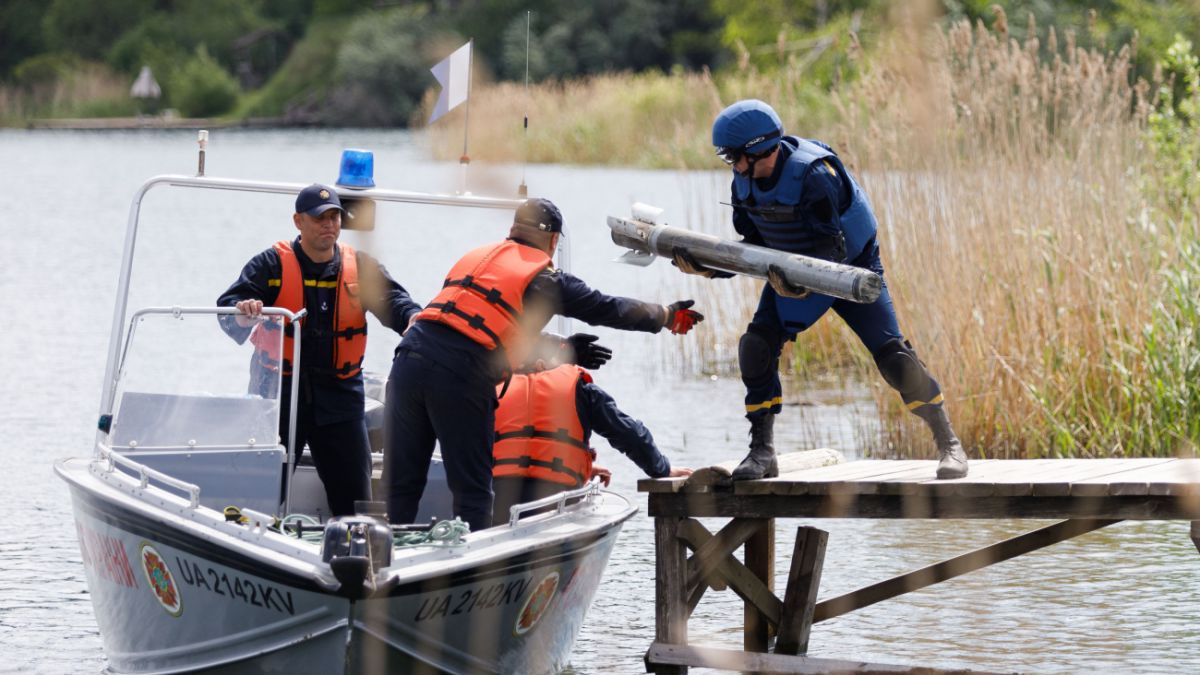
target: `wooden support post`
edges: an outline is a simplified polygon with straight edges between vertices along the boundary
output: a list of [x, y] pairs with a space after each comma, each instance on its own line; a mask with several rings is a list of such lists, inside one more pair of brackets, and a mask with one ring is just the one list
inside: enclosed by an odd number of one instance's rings
[[[688, 643], [687, 628], [688, 611], [687, 600], [687, 549], [679, 534], [680, 528], [685, 519], [674, 517], [660, 517], [655, 519], [656, 577], [656, 642], [682, 646]], [[687, 675], [687, 666], [653, 664], [647, 660], [646, 667], [648, 672], [673, 675]]]
[[[761, 581], [768, 591], [773, 594], [774, 580], [775, 522], [773, 518], [760, 519], [760, 529], [746, 541], [744, 548], [744, 558], [747, 568]], [[744, 604], [744, 650], [755, 652], [767, 652], [773, 627], [767, 618], [750, 601]]]
[[802, 654], [807, 652], [809, 639], [828, 536], [827, 532], [811, 527], [799, 527], [797, 533], [785, 595], [782, 617], [779, 626], [775, 650], [777, 654]]
[[1190, 532], [1190, 537], [1199, 552], [1200, 550], [1200, 521], [1191, 521]]

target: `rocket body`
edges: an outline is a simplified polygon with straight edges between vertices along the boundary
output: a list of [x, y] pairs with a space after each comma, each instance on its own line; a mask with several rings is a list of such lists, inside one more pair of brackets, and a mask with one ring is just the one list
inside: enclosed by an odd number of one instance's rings
[[[654, 256], [673, 258], [675, 249], [683, 249], [703, 266], [766, 280], [771, 265], [780, 269], [789, 282], [815, 292], [860, 303], [873, 303], [880, 295], [882, 284], [880, 276], [866, 269], [725, 239], [710, 235], [633, 218], [624, 218], [609, 216], [607, 220], [613, 242], [635, 253], [625, 260], [644, 265], [652, 261]], [[635, 215], [641, 205], [635, 205]]]

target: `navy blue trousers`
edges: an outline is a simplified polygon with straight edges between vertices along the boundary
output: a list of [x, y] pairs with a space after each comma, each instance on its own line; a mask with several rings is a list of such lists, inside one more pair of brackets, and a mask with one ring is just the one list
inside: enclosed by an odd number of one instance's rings
[[495, 383], [483, 377], [467, 379], [415, 352], [402, 349], [395, 358], [387, 385], [385, 480], [388, 492], [388, 518], [393, 523], [412, 523], [417, 514], [435, 444], [440, 443], [448, 485], [452, 493], [454, 514], [469, 524], [473, 532], [491, 526], [493, 494], [492, 489], [493, 444], [497, 401]]
[[[771, 355], [769, 366], [756, 376], [741, 375], [746, 388], [745, 406], [747, 418], [770, 414], [778, 414], [782, 407], [782, 389], [778, 369], [778, 361], [785, 341], [795, 339], [797, 335], [810, 327], [831, 309], [843, 319], [872, 354], [890, 339], [903, 339], [885, 280], [879, 298], [869, 305], [815, 294], [801, 300], [779, 297], [768, 283], [764, 286], [760, 301], [747, 331], [763, 338]], [[883, 271], [877, 245], [872, 244], [852, 264], [874, 271], [882, 277]]]
[[[353, 515], [355, 500], [371, 500], [371, 461], [369, 440], [364, 419], [353, 420], [323, 425], [317, 425], [310, 422], [311, 416], [302, 404], [297, 415], [296, 447], [302, 449], [307, 443], [319, 477], [325, 489], [327, 500], [333, 516]], [[285, 407], [281, 418], [280, 431], [286, 447], [288, 434], [287, 408]]]

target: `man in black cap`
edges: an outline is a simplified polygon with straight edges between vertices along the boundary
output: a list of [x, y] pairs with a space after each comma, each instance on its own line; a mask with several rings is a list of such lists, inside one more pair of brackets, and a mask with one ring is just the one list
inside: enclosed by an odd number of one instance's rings
[[[388, 516], [392, 523], [411, 523], [417, 514], [435, 441], [439, 441], [456, 514], [477, 531], [490, 525], [492, 510], [492, 453], [495, 407], [514, 368], [523, 362], [538, 333], [556, 313], [592, 324], [655, 333], [666, 327], [676, 334], [686, 334], [703, 316], [690, 309], [691, 299], [665, 306], [601, 294], [573, 275], [553, 268], [551, 258], [562, 235], [563, 223], [559, 209], [547, 199], [528, 199], [517, 209], [508, 239], [470, 251], [452, 267], [439, 294], [419, 315], [397, 350], [387, 387], [385, 483], [388, 487]], [[575, 335], [576, 363], [591, 357], [596, 346]]]
[[236, 306], [243, 314], [221, 316], [221, 327], [240, 344], [249, 338], [256, 348], [252, 366], [251, 393], [274, 396], [274, 392], [258, 391], [256, 385], [264, 371], [283, 371], [280, 431], [285, 444], [288, 436], [291, 383], [292, 326], [286, 326], [282, 353], [278, 352], [277, 324], [257, 320], [264, 306], [284, 307], [294, 312], [307, 308], [308, 314], [302, 321], [301, 359], [296, 437], [297, 457], [307, 442], [333, 515], [354, 514], [354, 500], [370, 500], [371, 457], [364, 415], [364, 393], [361, 366], [366, 344], [366, 311], [372, 312], [385, 326], [402, 333], [421, 309], [375, 258], [338, 242], [344, 210], [336, 190], [316, 183], [301, 190], [296, 200], [293, 221], [300, 235], [293, 241], [281, 241], [252, 258], [244, 267], [238, 280], [216, 301], [219, 306]]

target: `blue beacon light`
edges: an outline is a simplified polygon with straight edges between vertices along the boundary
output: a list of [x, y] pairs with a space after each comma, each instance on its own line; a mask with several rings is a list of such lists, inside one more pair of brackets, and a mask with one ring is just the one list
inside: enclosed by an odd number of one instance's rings
[[373, 178], [373, 152], [368, 150], [354, 149], [345, 149], [342, 154], [340, 169], [340, 174], [337, 181], [338, 185], [355, 188], [371, 188], [376, 186]]

